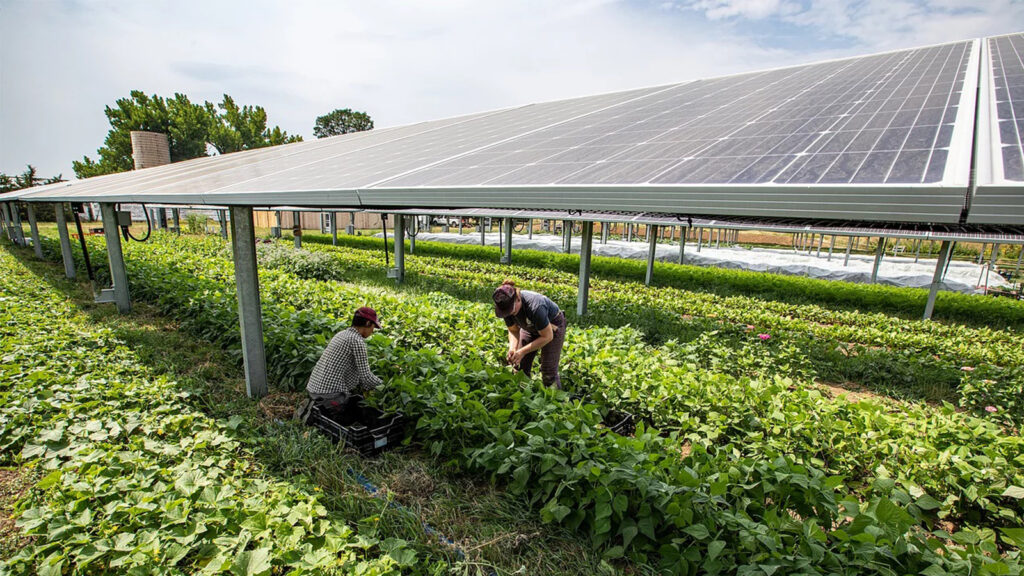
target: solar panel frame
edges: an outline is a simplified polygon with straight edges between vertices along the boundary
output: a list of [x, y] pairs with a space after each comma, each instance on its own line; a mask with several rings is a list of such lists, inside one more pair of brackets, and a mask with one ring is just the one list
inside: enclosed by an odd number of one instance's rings
[[[996, 66], [1003, 67], [1001, 75], [1005, 76], [1005, 64], [998, 53], [993, 54], [993, 46], [1005, 39], [1016, 39], [1024, 41], [1024, 33], [985, 38], [982, 54], [976, 145], [976, 187], [972, 192], [966, 222], [970, 224], [1006, 224], [1019, 225], [1024, 223], [1024, 179], [1014, 180], [1006, 177], [1003, 164], [1011, 160], [1004, 155], [1005, 136], [1000, 125], [1000, 112], [1008, 107], [1012, 110], [1014, 101], [1024, 105], [1024, 92], [1015, 94], [1021, 100], [1014, 100], [1014, 92], [1008, 84], [1004, 91], [1009, 100], [1000, 103]], [[1024, 145], [1021, 132], [1018, 127], [1015, 140], [1018, 160], [1024, 157]], [[1024, 72], [1024, 62], [1020, 68]]]

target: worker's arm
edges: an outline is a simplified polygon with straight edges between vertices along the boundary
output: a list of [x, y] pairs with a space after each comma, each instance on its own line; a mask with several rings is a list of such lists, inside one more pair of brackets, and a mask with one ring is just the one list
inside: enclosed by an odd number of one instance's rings
[[359, 376], [359, 387], [366, 391], [371, 390], [377, 387], [382, 383], [381, 379], [373, 374], [369, 366], [366, 344], [360, 340], [354, 348], [354, 354], [355, 366]]
[[552, 341], [554, 336], [553, 331], [554, 327], [550, 322], [547, 326], [540, 330], [539, 337], [526, 346], [516, 350], [512, 357], [512, 363], [517, 364], [521, 361], [523, 357], [532, 352], [539, 350]]
[[508, 331], [508, 337], [509, 345], [506, 357], [507, 362], [511, 363], [512, 357], [519, 346], [520, 328], [517, 323], [507, 327]]

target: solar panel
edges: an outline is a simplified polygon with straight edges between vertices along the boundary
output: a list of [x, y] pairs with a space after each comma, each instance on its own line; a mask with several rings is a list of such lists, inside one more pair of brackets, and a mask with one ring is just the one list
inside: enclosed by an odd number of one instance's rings
[[[687, 83], [622, 106], [617, 106], [381, 183], [380, 186], [453, 186], [599, 184], [918, 184], [943, 182], [973, 43], [962, 42], [927, 48]], [[973, 110], [962, 115], [973, 119]]]
[[982, 103], [979, 109], [978, 185], [971, 202], [967, 222], [978, 223], [1021, 224], [1024, 220], [1024, 108], [1024, 33], [988, 38], [982, 65], [983, 77], [981, 81]]
[[468, 206], [490, 208], [664, 212], [670, 214], [934, 223], [958, 223], [967, 196], [980, 42], [956, 43], [539, 104], [198, 160], [42, 189], [30, 197], [41, 200], [102, 199], [106, 201], [262, 205], [348, 206], [380, 208]]

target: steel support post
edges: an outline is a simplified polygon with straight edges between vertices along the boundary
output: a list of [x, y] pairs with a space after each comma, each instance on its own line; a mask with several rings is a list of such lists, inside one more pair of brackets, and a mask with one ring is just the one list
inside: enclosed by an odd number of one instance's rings
[[[994, 243], [993, 245], [990, 262], [990, 269], [996, 265], [999, 251], [1000, 247], [1000, 243]], [[27, 204], [30, 210], [29, 214], [30, 220], [30, 224], [32, 225], [34, 237], [35, 237], [34, 227], [34, 223], [31, 222], [33, 215], [31, 211], [31, 204]]]
[[846, 267], [848, 264], [853, 245], [855, 241], [855, 237], [847, 237], [848, 242], [845, 253], [844, 262], [843, 266]]
[[947, 264], [951, 256], [952, 249], [952, 245], [950, 241], [943, 241], [941, 245], [939, 254], [924, 313], [923, 319], [927, 320], [931, 319], [937, 294], [944, 275]]
[[264, 345], [260, 295], [252, 208], [233, 206], [231, 210], [231, 238], [234, 261], [241, 338], [243, 346], [243, 355], [247, 394], [250, 398], [259, 399], [268, 393], [266, 362]]
[[627, 231], [627, 242], [632, 242], [633, 234], [633, 225], [631, 224], [627, 224], [626, 233]]
[[679, 252], [678, 259], [678, 264], [684, 264], [684, 258], [686, 242], [686, 230], [680, 226]]
[[527, 219], [528, 238], [532, 240], [533, 234], [533, 219]]
[[580, 258], [579, 283], [577, 302], [577, 315], [582, 316], [586, 314], [589, 295], [590, 274], [594, 222], [584, 221], [582, 227]]
[[113, 203], [101, 203], [101, 211], [109, 263], [113, 285], [113, 291], [114, 301], [120, 314], [128, 314], [131, 310], [131, 306], [128, 281], [123, 257], [120, 232]]
[[886, 237], [880, 237], [879, 240], [873, 265], [870, 283], [874, 284], [877, 280], [877, 276], [884, 253], [886, 242]]
[[819, 236], [819, 239], [817, 247], [816, 257], [820, 257], [821, 250], [822, 248], [825, 235], [823, 234]]
[[831, 261], [832, 256], [835, 242], [835, 235], [830, 236], [830, 243], [827, 257], [827, 261]]
[[1021, 266], [1022, 262], [1022, 257], [1024, 257], [1024, 244], [1021, 244], [1019, 252], [1015, 270], [1015, 276], [1019, 276]]
[[601, 238], [600, 240], [601, 244], [607, 244], [609, 237], [609, 223], [605, 222], [601, 222]]
[[986, 250], [987, 243], [982, 243], [981, 246], [978, 257], [977, 264], [981, 264], [984, 258], [985, 248]]
[[8, 204], [4, 202], [0, 204], [0, 222], [2, 222], [2, 227], [5, 235], [11, 240], [13, 240], [12, 235], [12, 230], [11, 225], [9, 219], [9, 215]]
[[568, 221], [563, 221], [563, 252], [567, 254], [571, 254], [571, 245], [572, 223]]
[[11, 215], [11, 219], [14, 230], [14, 241], [20, 246], [25, 247], [27, 243], [24, 236], [24, 232], [17, 201], [15, 201], [10, 203]]
[[37, 258], [41, 260], [43, 259], [42, 247], [40, 242], [34, 205], [31, 203], [26, 203], [27, 210], [34, 252]]
[[480, 218], [478, 227], [480, 232], [480, 238], [481, 246], [486, 246], [486, 239], [485, 234], [486, 234], [484, 218]]
[[505, 218], [502, 223], [504, 230], [504, 243], [503, 241], [504, 248], [502, 254], [500, 263], [505, 264], [512, 264], [512, 228], [513, 226], [511, 218]]
[[463, 221], [462, 217], [459, 217], [459, 219], [458, 232], [460, 236], [463, 235], [463, 227], [464, 229]]
[[220, 236], [224, 239], [228, 239], [227, 220], [226, 210], [221, 209], [217, 211], [218, 220], [220, 231]]
[[338, 234], [337, 229], [338, 217], [337, 219], [338, 212], [331, 212], [329, 213], [331, 232], [332, 230], [332, 246], [336, 246], [337, 242]]
[[355, 235], [355, 212], [349, 212], [349, 223], [346, 227], [346, 235]]
[[397, 284], [401, 284], [404, 280], [405, 269], [404, 264], [405, 221], [405, 216], [401, 214], [395, 214], [394, 219], [394, 233], [395, 251], [394, 255], [395, 263], [395, 267], [392, 271]]
[[70, 279], [75, 278], [75, 268], [68, 229], [64, 211], [64, 203], [55, 203], [55, 217], [57, 225], [66, 277]]
[[293, 224], [292, 228], [294, 244], [294, 248], [301, 248], [302, 234], [301, 213], [297, 211], [292, 211], [293, 220]]
[[915, 255], [915, 259], [914, 261], [916, 264], [919, 260], [921, 247], [923, 240], [922, 239], [918, 239], [916, 243]]
[[653, 277], [653, 270], [657, 244], [657, 226], [649, 226], [648, 231], [653, 227], [654, 229], [653, 233], [649, 235], [648, 242], [648, 253], [645, 280], [645, 285], [650, 287]]
[[175, 208], [171, 210], [176, 234], [181, 235], [180, 216], [180, 209]]
[[282, 237], [283, 219], [282, 211], [275, 211], [275, 215], [276, 225], [272, 230], [272, 235], [278, 239]]
[[697, 242], [696, 247], [696, 251], [699, 253], [701, 250], [701, 246], [703, 238], [703, 229], [698, 227], [697, 232], [696, 240]]

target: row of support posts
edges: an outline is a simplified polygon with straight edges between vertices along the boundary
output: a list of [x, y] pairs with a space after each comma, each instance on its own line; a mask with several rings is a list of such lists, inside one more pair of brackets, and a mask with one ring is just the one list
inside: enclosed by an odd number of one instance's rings
[[[259, 398], [268, 393], [259, 288], [252, 207], [231, 207], [231, 239], [235, 265], [235, 274], [247, 393], [250, 397]], [[120, 236], [113, 203], [100, 203], [110, 268], [114, 287], [114, 300], [120, 312], [127, 313], [131, 308], [127, 275], [125, 269]], [[577, 314], [586, 315], [589, 292], [594, 222], [582, 222]], [[951, 258], [954, 243], [943, 240], [924, 314], [925, 319], [931, 318], [938, 290]], [[56, 204], [55, 211], [66, 275], [74, 279], [75, 274], [64, 204]], [[404, 281], [404, 258], [405, 216], [398, 214], [394, 220], [395, 269], [391, 272], [398, 282]], [[653, 279], [654, 257], [661, 227], [653, 225], [648, 228], [647, 238], [649, 245], [645, 284], [650, 285]], [[20, 229], [20, 219], [16, 218], [17, 209], [4, 202], [0, 211], [7, 236], [13, 240]], [[511, 262], [512, 220], [507, 218], [502, 222], [504, 258]], [[40, 247], [34, 208], [30, 206], [28, 212], [33, 244]], [[874, 282], [885, 250], [886, 239], [880, 237], [872, 277]], [[679, 226], [679, 262], [683, 262], [688, 229]], [[564, 222], [563, 227], [567, 246], [571, 246], [571, 222]], [[220, 216], [222, 233], [226, 233], [226, 213]], [[608, 236], [608, 226], [602, 223], [602, 242]], [[332, 214], [332, 229], [336, 229], [336, 214]], [[853, 245], [852, 239], [847, 245], [847, 259]], [[698, 230], [698, 251], [701, 243], [702, 231]], [[481, 234], [485, 227], [481, 221]], [[41, 257], [41, 251], [37, 250], [36, 255]]]

